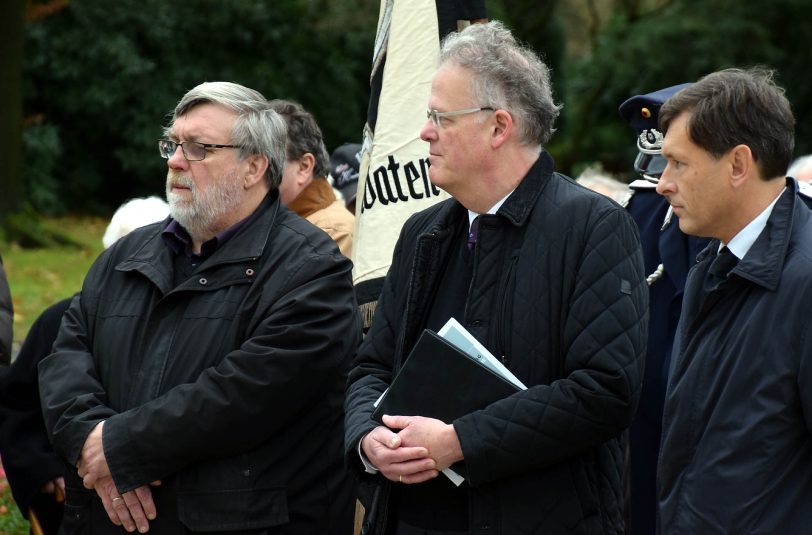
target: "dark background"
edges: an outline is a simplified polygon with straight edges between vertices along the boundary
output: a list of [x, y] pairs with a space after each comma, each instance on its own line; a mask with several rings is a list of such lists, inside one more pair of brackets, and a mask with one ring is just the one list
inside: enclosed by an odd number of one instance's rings
[[[156, 143], [168, 114], [184, 92], [203, 81], [229, 80], [260, 90], [266, 97], [298, 100], [318, 118], [329, 151], [345, 142], [360, 142], [367, 108], [372, 51], [380, 3], [376, 0], [120, 0], [27, 1], [23, 32], [22, 87], [23, 156], [16, 196], [37, 213], [48, 215], [71, 213], [107, 214], [129, 197], [163, 193], [166, 163], [159, 158]], [[617, 106], [627, 97], [698, 78], [721, 67], [763, 65], [776, 69], [778, 82], [785, 87], [797, 118], [796, 154], [812, 152], [812, 6], [811, 0], [701, 0], [644, 1], [626, 0], [584, 1], [488, 0], [489, 16], [503, 21], [551, 64], [556, 100], [565, 104], [549, 149], [561, 171], [573, 175], [595, 163], [624, 179], [630, 179], [635, 135], [618, 115]]]

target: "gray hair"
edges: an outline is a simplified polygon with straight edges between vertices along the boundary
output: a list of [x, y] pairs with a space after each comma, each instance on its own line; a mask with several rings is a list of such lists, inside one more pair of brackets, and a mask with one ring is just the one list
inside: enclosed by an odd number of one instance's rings
[[470, 89], [476, 106], [504, 109], [511, 114], [518, 128], [520, 141], [527, 145], [544, 145], [555, 130], [553, 126], [561, 107], [553, 102], [549, 68], [533, 51], [519, 43], [505, 26], [496, 20], [485, 24], [472, 24], [460, 32], [449, 34], [442, 43], [440, 53], [440, 65], [450, 64], [470, 70], [473, 74]]
[[794, 160], [788, 168], [787, 175], [797, 179], [797, 175], [808, 174], [812, 174], [812, 153], [799, 157]]
[[259, 92], [241, 85], [229, 82], [204, 82], [187, 92], [176, 106], [169, 125], [165, 130], [165, 134], [169, 133], [176, 119], [200, 104], [217, 104], [232, 110], [238, 114], [230, 135], [232, 143], [239, 146], [238, 156], [241, 160], [253, 155], [265, 155], [268, 160], [267, 180], [272, 190], [279, 187], [286, 159], [286, 126], [284, 121], [269, 105], [267, 99]]
[[629, 195], [630, 190], [628, 185], [605, 173], [599, 168], [586, 168], [575, 181], [585, 187], [602, 194], [622, 204]]

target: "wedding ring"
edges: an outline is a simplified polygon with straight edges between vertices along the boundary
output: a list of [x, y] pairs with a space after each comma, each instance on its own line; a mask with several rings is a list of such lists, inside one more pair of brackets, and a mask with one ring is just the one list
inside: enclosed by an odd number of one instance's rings
[[399, 482], [402, 483], [403, 481], [402, 475], [400, 475], [399, 478]]
[[118, 496], [119, 497], [112, 498], [112, 501], [113, 503], [117, 501], [118, 500], [122, 500], [122, 497]]

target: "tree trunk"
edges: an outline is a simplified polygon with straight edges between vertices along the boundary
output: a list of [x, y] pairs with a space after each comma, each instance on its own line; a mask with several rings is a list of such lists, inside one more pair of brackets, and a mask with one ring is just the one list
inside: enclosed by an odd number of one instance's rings
[[0, 84], [0, 125], [0, 228], [4, 227], [8, 216], [20, 208], [20, 190], [22, 167], [22, 72], [25, 4], [24, 0], [9, 0], [0, 2], [0, 33], [3, 37], [0, 41]]

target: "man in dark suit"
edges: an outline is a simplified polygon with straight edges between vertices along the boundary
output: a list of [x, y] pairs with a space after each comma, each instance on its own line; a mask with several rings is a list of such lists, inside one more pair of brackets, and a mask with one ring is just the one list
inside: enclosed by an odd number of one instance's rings
[[686, 278], [683, 306], [672, 353], [663, 417], [663, 430], [658, 469], [658, 526], [660, 534], [713, 533], [809, 533], [812, 515], [812, 405], [812, 339], [803, 317], [812, 299], [812, 213], [799, 195], [798, 183], [786, 174], [793, 153], [795, 119], [784, 90], [775, 83], [773, 72], [762, 69], [727, 69], [710, 74], [670, 97], [660, 109], [659, 126], [664, 135], [662, 153], [668, 162], [656, 187], [680, 217], [679, 226], [685, 234], [713, 237]]
[[671, 351], [682, 304], [683, 291], [688, 270], [696, 261], [696, 255], [708, 244], [708, 239], [689, 236], [680, 231], [678, 219], [673, 213], [666, 199], [656, 192], [655, 188], [666, 163], [661, 153], [663, 136], [658, 129], [657, 121], [660, 107], [667, 98], [688, 84], [684, 84], [629, 98], [618, 108], [621, 115], [638, 135], [637, 142], [638, 154], [633, 167], [641, 178], [631, 183], [632, 194], [628, 201], [627, 209], [639, 227], [649, 290], [649, 326], [644, 378], [639, 407], [629, 432], [630, 463], [629, 480], [630, 502], [630, 529], [633, 534], [648, 535], [654, 532], [656, 520], [656, 470], [662, 424], [663, 403], [667, 384], [667, 374]]

